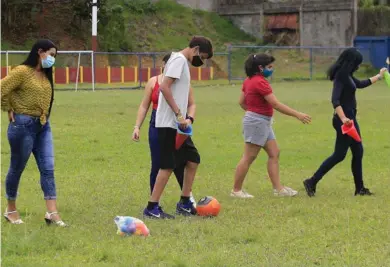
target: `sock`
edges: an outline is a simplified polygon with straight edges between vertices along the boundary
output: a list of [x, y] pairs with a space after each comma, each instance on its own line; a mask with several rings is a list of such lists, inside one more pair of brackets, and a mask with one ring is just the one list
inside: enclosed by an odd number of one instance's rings
[[150, 202], [149, 200], [147, 207], [148, 210], [151, 210], [158, 205], [158, 202]]
[[180, 202], [184, 204], [188, 204], [190, 201], [190, 197], [186, 196], [181, 196], [180, 201]]

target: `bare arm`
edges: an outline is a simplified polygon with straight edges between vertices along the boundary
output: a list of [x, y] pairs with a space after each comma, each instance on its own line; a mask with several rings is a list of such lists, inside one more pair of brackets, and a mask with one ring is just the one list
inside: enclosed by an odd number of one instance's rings
[[174, 78], [168, 77], [164, 77], [162, 84], [160, 86], [160, 90], [167, 102], [170, 107], [175, 114], [176, 115], [180, 112], [179, 108], [174, 99], [172, 94], [171, 87], [173, 83], [176, 79]]
[[239, 104], [241, 108], [245, 111], [247, 110], [245, 103], [245, 96], [244, 92], [241, 92], [241, 94], [239, 100]]
[[153, 88], [153, 86], [156, 81], [157, 77], [152, 77], [154, 78], [149, 79], [145, 87], [145, 90], [143, 99], [139, 107], [136, 120], [135, 127], [141, 128], [142, 125], [145, 119], [145, 118], [150, 106]]
[[295, 110], [280, 102], [279, 101], [273, 93], [272, 93], [265, 96], [266, 101], [272, 105], [272, 107], [283, 114], [294, 117], [297, 117], [299, 113], [299, 112]]
[[190, 87], [189, 94], [188, 102], [187, 115], [193, 118], [195, 118], [196, 106], [193, 94], [193, 90], [192, 87]]
[[266, 101], [272, 105], [272, 107], [283, 114], [290, 116], [295, 117], [304, 123], [308, 123], [311, 121], [311, 117], [310, 116], [303, 113], [297, 111], [280, 102], [279, 101], [273, 93], [272, 93], [265, 96]]

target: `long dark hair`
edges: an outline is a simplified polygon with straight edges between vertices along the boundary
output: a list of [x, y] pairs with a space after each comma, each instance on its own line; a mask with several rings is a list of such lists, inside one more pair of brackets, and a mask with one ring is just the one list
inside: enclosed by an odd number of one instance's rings
[[[162, 60], [164, 63], [165, 65], [167, 63], [170, 58], [172, 53], [169, 53], [165, 55]], [[162, 68], [162, 72], [163, 74], [164, 70], [165, 67]]]
[[362, 63], [363, 59], [362, 54], [355, 48], [348, 48], [342, 52], [335, 63], [331, 65], [327, 72], [327, 76], [329, 80], [333, 81], [334, 80], [336, 75], [341, 75], [345, 78], [346, 78], [358, 69], [359, 65]]
[[[27, 58], [22, 64], [34, 68], [39, 64], [39, 55], [38, 53], [39, 49], [40, 49], [45, 52], [51, 49], [51, 48], [55, 48], [57, 53], [58, 49], [51, 40], [43, 39], [42, 40], [38, 40], [33, 46]], [[53, 72], [53, 68], [51, 67], [49, 68], [43, 68], [42, 70], [49, 81], [51, 85], [52, 91], [50, 104], [48, 112], [48, 118], [50, 115], [54, 99], [54, 91]]]
[[245, 62], [245, 71], [247, 76], [250, 77], [260, 73], [259, 65], [260, 66], [264, 67], [274, 62], [275, 60], [276, 59], [272, 56], [264, 53], [260, 54], [253, 54], [249, 55], [249, 56]]
[[162, 61], [166, 64], [170, 58], [171, 54], [172, 53], [170, 53], [166, 54], [163, 58]]

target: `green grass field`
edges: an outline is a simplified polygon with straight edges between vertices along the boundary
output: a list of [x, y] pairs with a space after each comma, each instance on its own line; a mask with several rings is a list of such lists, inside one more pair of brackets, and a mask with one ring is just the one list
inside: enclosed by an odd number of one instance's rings
[[[140, 143], [131, 142], [131, 134], [142, 91], [57, 92], [51, 120], [54, 138], [59, 207], [63, 218], [71, 227], [64, 229], [46, 226], [43, 219], [45, 208], [35, 161], [32, 157], [22, 177], [18, 205], [25, 225], [11, 225], [2, 220], [2, 266], [44, 267], [49, 266], [92, 266], [273, 266], [390, 266], [390, 144], [390, 118], [389, 114], [390, 90], [382, 82], [358, 93], [359, 117], [365, 149], [364, 162], [365, 185], [377, 194], [372, 197], [353, 197], [354, 187], [350, 167], [351, 155], [327, 175], [318, 186], [316, 198], [307, 198], [301, 181], [312, 174], [324, 159], [332, 153], [335, 135], [331, 125], [332, 109], [330, 102], [331, 82], [285, 82], [273, 84], [277, 97], [290, 106], [313, 115], [312, 125], [303, 125], [298, 120], [275, 113], [274, 129], [281, 149], [281, 174], [283, 183], [301, 192], [294, 198], [274, 198], [265, 167], [266, 157], [262, 152], [250, 171], [245, 184], [246, 189], [257, 197], [252, 200], [230, 199], [234, 171], [243, 151], [243, 141], [241, 133], [241, 119], [243, 114], [237, 103], [241, 85], [194, 87], [198, 113], [194, 126], [194, 139], [203, 159], [193, 188], [196, 199], [210, 194], [220, 201], [222, 208], [220, 215], [213, 219], [192, 218], [169, 221], [145, 221], [152, 232], [150, 238], [134, 237], [122, 238], [116, 234], [115, 215], [140, 216], [148, 198], [150, 161], [147, 138], [147, 123], [143, 126]], [[162, 199], [162, 204], [167, 212], [173, 212], [180, 193], [175, 178], [171, 177]], [[3, 186], [9, 163], [9, 148], [6, 137], [7, 119], [3, 112], [2, 121], [2, 182]], [[4, 196], [1, 209], [5, 209]]]

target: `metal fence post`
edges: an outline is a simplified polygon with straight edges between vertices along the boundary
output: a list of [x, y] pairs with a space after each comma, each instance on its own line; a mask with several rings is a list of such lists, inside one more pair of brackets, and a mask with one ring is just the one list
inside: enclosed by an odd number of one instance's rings
[[228, 60], [228, 77], [229, 83], [231, 82], [232, 78], [231, 62], [232, 58], [232, 47], [230, 44], [228, 47], [228, 56], [227, 54]]
[[8, 75], [9, 69], [9, 53], [10, 52], [6, 51], [6, 75]]
[[314, 79], [313, 78], [313, 48], [310, 48], [310, 80]]
[[92, 51], [91, 63], [92, 67], [91, 73], [92, 75], [92, 89], [94, 93], [95, 90], [95, 57], [94, 59], [95, 55], [94, 51]]

